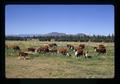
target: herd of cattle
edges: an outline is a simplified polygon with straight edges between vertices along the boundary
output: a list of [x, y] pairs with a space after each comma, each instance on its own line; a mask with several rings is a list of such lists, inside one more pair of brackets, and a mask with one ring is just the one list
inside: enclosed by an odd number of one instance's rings
[[[83, 56], [86, 58], [88, 57], [88, 51], [85, 50], [85, 44], [80, 44], [79, 46], [75, 46], [70, 44], [67, 44], [66, 47], [58, 47], [60, 48], [56, 47], [59, 46], [55, 43], [50, 43], [52, 44], [47, 44], [42, 46], [38, 48], [32, 48], [34, 47], [27, 48], [27, 52], [23, 51], [25, 52], [21, 51], [21, 50], [19, 46], [17, 45], [5, 45], [6, 48], [10, 48], [14, 50], [18, 50], [19, 52], [19, 57], [22, 58], [26, 59], [28, 57], [29, 53], [28, 52], [40, 53], [41, 52], [45, 53], [49, 52], [54, 53], [60, 53], [67, 56], [71, 56], [70, 52], [69, 54], [69, 50], [75, 51], [74, 52], [74, 54], [76, 57]], [[95, 51], [95, 52], [100, 53], [106, 53], [106, 47], [102, 44], [98, 45], [97, 47], [93, 47]]]

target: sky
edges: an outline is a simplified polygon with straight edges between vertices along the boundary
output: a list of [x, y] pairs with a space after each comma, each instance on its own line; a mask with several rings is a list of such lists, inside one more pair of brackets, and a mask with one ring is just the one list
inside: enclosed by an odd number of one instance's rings
[[75, 5], [71, 4], [73, 5], [6, 5], [5, 10], [5, 33], [6, 35], [23, 34], [44, 34], [52, 32], [57, 32], [69, 34], [85, 33], [86, 34], [91, 35], [95, 34], [96, 35], [103, 35], [114, 34], [114, 6], [112, 5]]

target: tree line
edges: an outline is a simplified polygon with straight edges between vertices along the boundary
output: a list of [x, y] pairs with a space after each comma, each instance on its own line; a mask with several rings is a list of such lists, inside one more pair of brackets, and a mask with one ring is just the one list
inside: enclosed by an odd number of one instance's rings
[[54, 39], [56, 41], [71, 41], [78, 42], [76, 41], [85, 42], [89, 42], [87, 41], [94, 42], [114, 42], [114, 35], [113, 34], [111, 35], [106, 36], [102, 35], [91, 35], [93, 36], [86, 35], [82, 36], [78, 35], [71, 35], [57, 36], [34, 36], [30, 37], [30, 36], [25, 37], [15, 36], [7, 36], [6, 35], [5, 40], [16, 40], [25, 41], [33, 39], [38, 39], [40, 41], [51, 41], [51, 39]]

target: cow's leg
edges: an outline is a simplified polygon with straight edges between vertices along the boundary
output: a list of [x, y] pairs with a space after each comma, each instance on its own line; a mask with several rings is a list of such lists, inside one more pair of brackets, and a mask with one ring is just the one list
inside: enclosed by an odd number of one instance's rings
[[88, 57], [88, 53], [85, 53], [85, 58], [87, 58]]
[[78, 56], [78, 52], [76, 50], [75, 54], [76, 58]]
[[68, 53], [65, 55], [70, 56], [70, 54]]

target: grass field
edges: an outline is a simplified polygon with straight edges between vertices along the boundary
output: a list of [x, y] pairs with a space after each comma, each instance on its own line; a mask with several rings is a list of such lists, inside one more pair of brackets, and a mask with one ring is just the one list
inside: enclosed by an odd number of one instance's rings
[[[99, 55], [93, 51], [93, 46], [96, 46], [101, 43], [95, 43], [91, 42], [87, 43], [88, 42], [82, 42], [83, 43], [87, 46], [86, 47], [85, 49], [89, 51], [89, 55], [93, 57], [85, 59], [84, 57], [76, 58], [74, 55], [73, 51], [69, 51], [72, 55], [71, 57], [60, 55], [62, 54], [50, 53], [43, 54], [41, 53], [37, 53], [33, 55], [29, 55], [31, 59], [27, 60], [22, 60], [18, 59], [18, 52], [15, 52], [11, 49], [5, 49], [5, 66], [6, 78], [114, 78], [114, 43], [104, 43], [105, 47], [106, 46], [107, 52], [108, 53]], [[22, 50], [24, 51], [29, 47], [38, 47], [44, 44], [50, 43], [52, 42], [29, 41], [6, 41], [7, 44], [15, 44], [19, 45]], [[64, 46], [68, 43], [68, 44], [72, 44], [76, 46], [80, 44], [81, 42], [54, 42], [57, 43], [58, 47]]]

